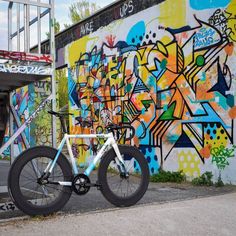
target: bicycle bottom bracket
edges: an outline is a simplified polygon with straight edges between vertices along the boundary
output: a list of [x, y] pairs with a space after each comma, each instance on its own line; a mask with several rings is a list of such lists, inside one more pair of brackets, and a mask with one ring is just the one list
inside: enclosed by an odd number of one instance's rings
[[72, 182], [72, 187], [74, 192], [79, 195], [83, 195], [87, 193], [90, 189], [90, 179], [84, 174], [79, 174], [75, 176]]

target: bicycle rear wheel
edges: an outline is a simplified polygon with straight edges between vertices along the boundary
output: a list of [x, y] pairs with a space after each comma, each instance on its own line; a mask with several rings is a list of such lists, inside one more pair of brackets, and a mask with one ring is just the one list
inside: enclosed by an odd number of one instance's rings
[[39, 180], [47, 166], [54, 158], [57, 152], [58, 151], [50, 147], [41, 146], [37, 147], [31, 148], [19, 155], [12, 165], [8, 177], [8, 188], [13, 201], [18, 208], [28, 215], [48, 215], [61, 209], [69, 199], [72, 191], [71, 187], [61, 186], [58, 181], [72, 181], [72, 171], [69, 162], [63, 154], [60, 155], [53, 171], [47, 180], [43, 183]]
[[98, 172], [98, 180], [101, 187], [101, 191], [105, 198], [110, 202], [115, 205], [120, 207], [124, 206], [125, 207], [133, 205], [139, 201], [143, 196], [148, 188], [149, 180], [149, 170], [147, 162], [143, 154], [136, 148], [132, 146], [122, 145], [118, 145], [119, 149], [124, 161], [125, 165], [126, 173], [121, 170], [123, 169], [119, 163], [118, 159], [113, 148], [108, 151], [102, 158]]

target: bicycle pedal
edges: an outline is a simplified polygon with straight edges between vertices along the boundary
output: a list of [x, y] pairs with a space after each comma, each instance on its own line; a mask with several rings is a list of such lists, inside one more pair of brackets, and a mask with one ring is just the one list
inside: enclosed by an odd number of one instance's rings
[[98, 183], [98, 180], [95, 185], [97, 188], [97, 190], [101, 190], [101, 184]]

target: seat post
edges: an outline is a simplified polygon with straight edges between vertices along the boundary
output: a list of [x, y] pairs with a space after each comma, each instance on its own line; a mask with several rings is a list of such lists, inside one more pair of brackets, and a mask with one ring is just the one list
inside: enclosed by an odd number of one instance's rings
[[59, 116], [59, 117], [61, 124], [63, 133], [67, 133], [67, 131], [65, 121], [63, 116]]

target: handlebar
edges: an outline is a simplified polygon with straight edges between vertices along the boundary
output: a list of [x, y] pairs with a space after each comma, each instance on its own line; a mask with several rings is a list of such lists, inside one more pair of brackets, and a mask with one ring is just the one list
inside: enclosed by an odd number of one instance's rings
[[75, 117], [75, 119], [78, 123], [76, 124], [78, 124], [82, 127], [91, 127], [93, 124], [94, 123], [90, 120], [86, 119], [82, 119], [82, 117]]
[[[134, 137], [135, 133], [135, 129], [132, 125], [126, 124], [119, 125], [115, 124], [110, 124], [105, 127], [106, 128], [108, 132], [112, 132], [114, 136], [118, 139], [123, 136], [123, 132], [119, 132], [120, 129], [122, 131], [123, 129], [130, 130], [129, 136], [127, 139], [125, 136], [125, 141], [129, 141]], [[47, 112], [50, 113], [48, 114], [54, 115], [59, 118], [61, 123], [63, 132], [67, 134], [67, 130], [65, 122], [65, 116], [72, 115], [74, 114], [70, 113], [64, 113], [56, 112], [51, 110]], [[79, 124], [83, 127], [91, 127], [92, 125], [92, 121], [86, 120], [82, 120], [81, 117], [75, 117], [76, 121], [78, 121], [78, 125]], [[118, 132], [113, 132], [116, 131]]]
[[[128, 130], [127, 129], [131, 130], [130, 137], [126, 138], [125, 137], [125, 141], [129, 141], [134, 137], [135, 133], [135, 128], [132, 126], [128, 124], [124, 124], [121, 126], [122, 125], [110, 124], [107, 126], [106, 125], [106, 129], [114, 134], [114, 130], [118, 130], [116, 131], [124, 129]], [[122, 132], [121, 134], [118, 132], [115, 134], [117, 135], [117, 139], [119, 139], [119, 136], [122, 135]]]

